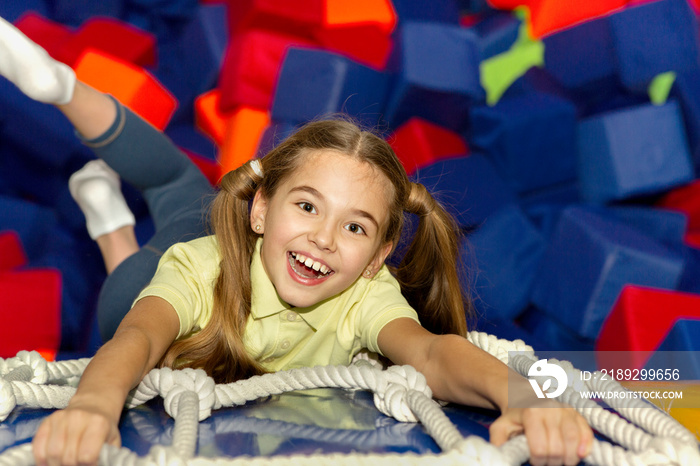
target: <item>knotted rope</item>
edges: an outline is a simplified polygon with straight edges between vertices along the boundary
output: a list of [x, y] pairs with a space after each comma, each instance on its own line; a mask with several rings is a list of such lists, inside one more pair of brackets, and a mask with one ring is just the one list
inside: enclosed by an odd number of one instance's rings
[[[126, 407], [132, 408], [159, 396], [163, 398], [166, 412], [175, 419], [172, 446], [155, 445], [144, 458], [126, 449], [105, 445], [101, 451], [99, 463], [109, 465], [226, 465], [251, 464], [256, 465], [313, 464], [375, 464], [380, 461], [389, 461], [393, 464], [451, 464], [516, 465], [527, 461], [529, 453], [525, 438], [521, 435], [496, 448], [478, 436], [463, 438], [435, 401], [423, 375], [410, 366], [393, 366], [384, 371], [366, 360], [347, 366], [329, 366], [297, 369], [259, 376], [229, 384], [218, 385], [201, 370], [153, 369], [127, 398]], [[236, 406], [262, 397], [311, 388], [336, 388], [372, 390], [375, 406], [383, 413], [403, 422], [420, 422], [444, 452], [438, 454], [339, 454], [261, 458], [203, 458], [195, 456], [199, 422], [209, 417], [213, 409]], [[603, 410], [593, 401], [580, 397], [581, 389], [605, 391], [627, 391], [614, 380], [602, 381], [593, 377], [583, 384], [576, 369], [570, 363], [551, 360], [567, 371], [569, 383], [560, 400], [575, 407], [594, 428], [622, 446], [595, 441], [591, 453], [584, 461], [589, 464], [640, 465], [670, 464], [677, 465], [700, 464], [700, 454], [693, 435], [671, 417], [635, 398], [617, 398], [613, 406], [621, 416]], [[16, 406], [64, 408], [75, 392], [74, 383], [88, 363], [87, 359], [48, 363], [35, 352], [21, 352], [14, 358], [0, 361], [0, 421], [5, 420]], [[466, 336], [473, 344], [490, 353], [525, 376], [537, 360], [531, 348], [520, 340], [506, 341], [480, 332], [471, 332]], [[0, 466], [11, 466], [34, 463], [30, 445], [26, 444], [5, 450], [0, 456]]]

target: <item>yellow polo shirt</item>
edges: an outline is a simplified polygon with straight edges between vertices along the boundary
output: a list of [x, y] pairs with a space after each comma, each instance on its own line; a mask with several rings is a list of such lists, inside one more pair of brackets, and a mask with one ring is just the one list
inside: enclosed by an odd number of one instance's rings
[[[407, 317], [418, 322], [418, 316], [401, 294], [399, 284], [384, 265], [371, 280], [361, 277], [350, 287], [338, 295], [307, 308], [295, 308], [282, 301], [264, 270], [260, 254], [262, 239], [258, 239], [251, 265], [252, 309], [244, 332], [244, 342], [248, 353], [270, 371], [321, 365], [349, 364], [354, 356], [363, 348], [381, 354], [376, 340], [380, 331], [388, 322], [398, 318]], [[161, 259], [153, 281], [140, 293], [137, 300], [147, 296], [158, 296], [169, 302], [177, 312], [180, 322], [179, 338], [187, 338], [207, 325], [212, 311], [214, 286], [219, 273], [220, 252], [214, 235], [183, 243], [179, 243], [168, 249]]]

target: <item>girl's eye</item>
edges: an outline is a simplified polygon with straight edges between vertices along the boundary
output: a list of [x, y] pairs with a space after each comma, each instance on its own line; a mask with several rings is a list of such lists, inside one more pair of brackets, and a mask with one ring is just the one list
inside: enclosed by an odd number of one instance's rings
[[352, 233], [357, 234], [365, 234], [364, 230], [360, 225], [352, 223], [353, 224], [348, 224], [345, 228]]
[[315, 207], [311, 204], [307, 202], [301, 202], [297, 204], [300, 208], [306, 212], [311, 213], [315, 213], [316, 211]]

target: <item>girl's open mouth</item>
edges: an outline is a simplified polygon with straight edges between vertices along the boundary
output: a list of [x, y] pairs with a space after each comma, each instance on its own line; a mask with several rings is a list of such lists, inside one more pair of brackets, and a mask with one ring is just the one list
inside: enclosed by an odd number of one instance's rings
[[293, 271], [302, 278], [309, 279], [317, 279], [324, 278], [334, 273], [334, 271], [325, 265], [321, 263], [296, 252], [288, 252], [289, 259], [289, 263]]

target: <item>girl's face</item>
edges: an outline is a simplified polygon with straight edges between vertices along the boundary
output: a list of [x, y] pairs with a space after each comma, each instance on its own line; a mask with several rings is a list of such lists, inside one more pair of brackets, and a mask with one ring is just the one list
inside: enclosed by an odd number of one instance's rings
[[[366, 163], [331, 150], [306, 153], [300, 167], [281, 184], [269, 200], [258, 191], [253, 202], [251, 213], [251, 224], [255, 232], [263, 234], [262, 261], [266, 272], [282, 300], [295, 307], [307, 307], [338, 294], [346, 289], [369, 268], [371, 278], [379, 269], [393, 246], [382, 242], [388, 216], [390, 185], [386, 177]], [[262, 226], [259, 230], [255, 230], [256, 225]]]

